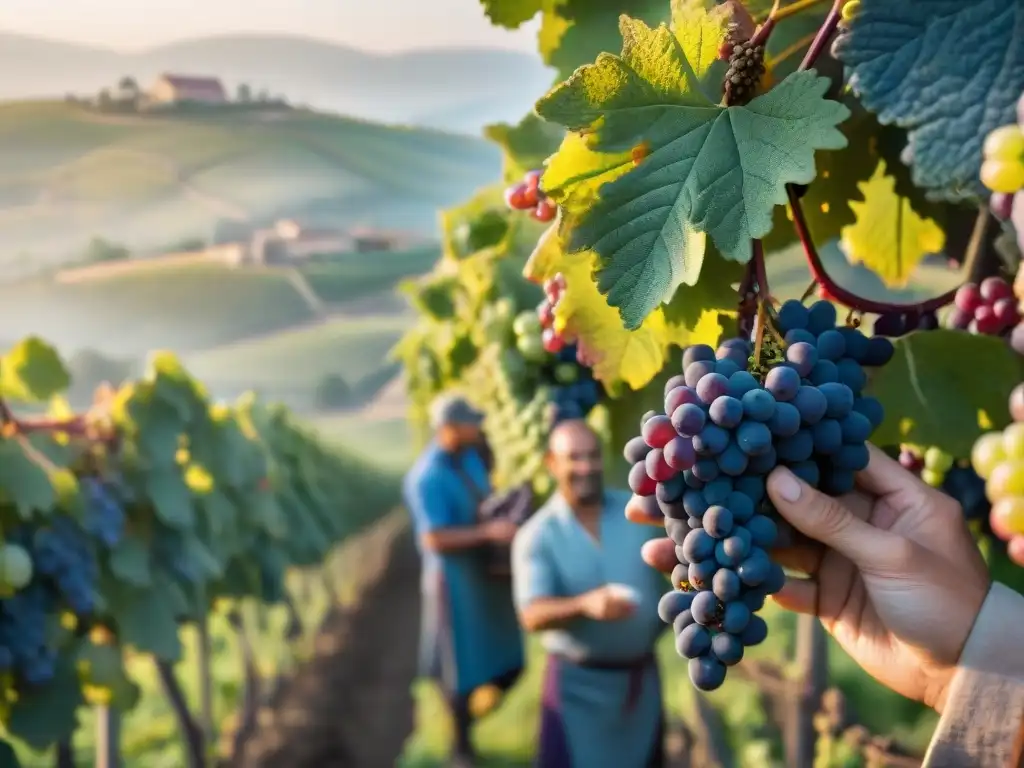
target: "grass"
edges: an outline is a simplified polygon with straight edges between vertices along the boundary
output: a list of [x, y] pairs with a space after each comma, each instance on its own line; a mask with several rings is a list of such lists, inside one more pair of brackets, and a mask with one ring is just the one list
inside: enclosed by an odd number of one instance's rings
[[220, 216], [243, 216], [257, 219], [318, 209], [334, 222], [434, 231], [437, 208], [457, 202], [500, 173], [500, 152], [483, 140], [425, 130], [384, 126], [339, 116], [297, 111], [268, 118], [254, 111], [206, 111], [176, 115], [104, 115], [78, 105], [50, 102], [0, 104], [0, 227], [2, 252], [13, 258], [20, 252], [32, 252], [36, 262], [60, 263], [96, 234], [124, 241], [137, 248], [155, 248], [186, 237], [207, 235]]
[[330, 374], [338, 374], [352, 385], [385, 365], [387, 353], [412, 321], [404, 314], [351, 318], [345, 317], [293, 330], [287, 330], [262, 338], [217, 348], [187, 356], [185, 361], [191, 373], [204, 382], [211, 391], [220, 396], [228, 396], [258, 386], [264, 396], [285, 401], [296, 407], [311, 408], [315, 389], [322, 378]]

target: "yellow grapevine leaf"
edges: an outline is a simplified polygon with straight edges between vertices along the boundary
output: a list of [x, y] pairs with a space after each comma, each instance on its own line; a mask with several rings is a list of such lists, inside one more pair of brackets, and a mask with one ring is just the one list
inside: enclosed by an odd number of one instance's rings
[[529, 279], [541, 281], [559, 272], [565, 277], [566, 287], [555, 311], [557, 321], [565, 324], [585, 356], [593, 361], [594, 377], [611, 386], [621, 381], [633, 389], [640, 389], [657, 376], [666, 363], [669, 344], [679, 341], [679, 328], [669, 326], [661, 309], [652, 312], [637, 329], [630, 331], [623, 327], [617, 310], [609, 305], [598, 289], [593, 275], [597, 258], [591, 251], [567, 255], [555, 224], [551, 226], [541, 238], [524, 271]]
[[865, 201], [849, 203], [856, 217], [855, 223], [841, 229], [841, 243], [848, 260], [853, 264], [862, 264], [877, 274], [888, 287], [905, 287], [912, 272], [925, 255], [941, 252], [945, 245], [945, 234], [934, 220], [922, 217], [913, 210], [909, 200], [896, 194], [895, 179], [887, 174], [884, 160], [880, 161], [870, 179], [859, 185]]

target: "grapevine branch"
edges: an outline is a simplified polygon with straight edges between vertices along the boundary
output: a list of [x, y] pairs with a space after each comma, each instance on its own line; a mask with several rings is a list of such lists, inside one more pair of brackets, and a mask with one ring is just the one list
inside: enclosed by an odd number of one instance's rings
[[[786, 188], [788, 202], [791, 210], [794, 229], [803, 248], [813, 281], [804, 298], [808, 297], [815, 286], [819, 286], [824, 298], [834, 300], [857, 312], [880, 314], [931, 313], [952, 302], [959, 286], [937, 297], [918, 302], [901, 304], [867, 299], [841, 287], [828, 275], [814, 243], [803, 211], [799, 193], [795, 185], [789, 184]], [[846, 0], [834, 0], [830, 10], [811, 42], [797, 71], [811, 70], [827, 48], [840, 23], [842, 10]], [[780, 8], [780, 2], [775, 2], [767, 18], [752, 40], [757, 44], [765, 45], [777, 21], [817, 4], [823, 0], [799, 0], [784, 8]], [[983, 245], [977, 227], [969, 249], [968, 260], [973, 264]], [[759, 286], [758, 298], [770, 300], [765, 279], [763, 296]], [[741, 284], [741, 294], [746, 292], [748, 285]], [[761, 251], [761, 269], [763, 269], [763, 251]], [[755, 245], [755, 259], [759, 250]], [[988, 212], [983, 210], [981, 216]]]

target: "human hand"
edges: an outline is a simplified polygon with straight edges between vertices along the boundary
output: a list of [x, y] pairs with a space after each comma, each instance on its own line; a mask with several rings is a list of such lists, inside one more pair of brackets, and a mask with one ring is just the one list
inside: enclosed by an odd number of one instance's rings
[[[857, 476], [857, 490], [840, 498], [830, 498], [807, 485], [783, 468], [777, 468], [768, 478], [768, 493], [779, 514], [804, 536], [792, 546], [771, 553], [785, 568], [807, 574], [808, 578], [788, 578], [784, 589], [773, 597], [783, 608], [816, 616], [839, 643], [871, 676], [904, 696], [921, 701], [941, 712], [961, 653], [990, 585], [988, 570], [963, 520], [961, 509], [952, 498], [923, 483], [874, 446], [870, 446], [870, 465]], [[642, 551], [646, 563], [668, 573], [676, 563], [674, 544], [669, 538], [649, 542]]]
[[491, 543], [502, 544], [508, 544], [513, 540], [518, 530], [518, 526], [506, 519], [493, 519], [482, 524], [483, 532], [485, 539]]
[[636, 611], [636, 604], [620, 591], [615, 589], [612, 585], [605, 585], [583, 594], [580, 598], [581, 604], [581, 612], [588, 618], [598, 621], [617, 621], [628, 617]]

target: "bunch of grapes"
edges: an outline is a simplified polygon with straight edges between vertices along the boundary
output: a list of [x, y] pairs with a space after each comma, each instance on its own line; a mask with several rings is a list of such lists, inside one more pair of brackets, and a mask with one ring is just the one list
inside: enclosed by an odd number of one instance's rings
[[990, 506], [985, 494], [985, 482], [971, 466], [970, 461], [957, 461], [948, 453], [935, 446], [922, 450], [915, 446], [905, 444], [900, 446], [899, 463], [907, 470], [917, 475], [927, 484], [941, 490], [959, 503], [963, 511], [965, 519], [969, 521], [982, 521], [989, 515]]
[[542, 341], [544, 349], [550, 353], [555, 354], [561, 351], [567, 342], [564, 331], [564, 327], [560, 327], [556, 315], [556, 310], [566, 287], [566, 282], [563, 274], [559, 273], [543, 284], [544, 297], [537, 308], [537, 315], [542, 328]]
[[1016, 230], [1018, 246], [1024, 253], [1024, 93], [1017, 101], [1017, 124], [1000, 127], [989, 134], [983, 147], [984, 161], [981, 168], [981, 181], [993, 192], [988, 203], [993, 215], [1002, 220], [1010, 220]]
[[907, 312], [886, 313], [878, 316], [875, 321], [873, 328], [873, 335], [894, 338], [900, 337], [917, 330], [936, 330], [939, 326], [939, 322], [935, 312], [927, 312], [923, 313], [911, 311]]
[[510, 209], [521, 211], [531, 211], [531, 216], [539, 222], [550, 222], [556, 217], [557, 207], [543, 192], [539, 187], [542, 171], [538, 170], [532, 170], [526, 173], [522, 181], [508, 188], [505, 193], [505, 201]]
[[988, 499], [991, 503], [990, 522], [993, 530], [1001, 533], [1003, 537], [1024, 536], [1024, 384], [1019, 384], [1010, 396], [1010, 412], [1014, 422], [1001, 432], [995, 431], [984, 434], [976, 442], [972, 450], [971, 463], [977, 474], [986, 481], [985, 490]]
[[552, 372], [551, 399], [555, 407], [554, 422], [586, 417], [600, 400], [602, 390], [600, 385], [594, 378], [591, 370], [579, 363], [577, 348], [570, 344], [558, 352]]
[[13, 595], [0, 601], [0, 672], [8, 672], [14, 675], [15, 680], [28, 686], [38, 686], [49, 682], [55, 674], [57, 653], [48, 641], [49, 621], [58, 605], [54, 593], [38, 580]]
[[76, 615], [87, 616], [93, 612], [95, 606], [96, 584], [100, 573], [94, 551], [85, 531], [72, 518], [57, 515], [49, 526], [35, 530], [29, 547], [36, 571], [48, 581]]
[[98, 477], [85, 477], [80, 480], [85, 502], [83, 525], [86, 531], [109, 549], [115, 547], [123, 537], [126, 519], [122, 502], [113, 486]]
[[923, 450], [917, 447], [907, 444], [900, 445], [899, 463], [906, 469], [918, 475], [927, 484], [935, 488], [942, 488], [946, 481], [948, 473], [954, 468], [955, 458], [935, 445]]
[[979, 284], [966, 283], [957, 290], [954, 299], [954, 308], [947, 319], [948, 327], [959, 330], [967, 330], [974, 334], [999, 336], [1009, 333], [1021, 320], [1018, 304], [1011, 285], [1001, 277], [988, 277]]
[[764, 46], [750, 41], [738, 41], [731, 44], [728, 61], [729, 65], [724, 81], [724, 91], [726, 103], [730, 105], [741, 105], [750, 101], [756, 93], [762, 78], [766, 71]]
[[892, 343], [883, 338], [869, 340], [854, 328], [836, 328], [836, 308], [826, 301], [806, 307], [801, 302], [786, 302], [773, 322], [785, 344], [764, 338], [761, 360], [752, 360], [750, 342], [737, 338], [726, 342], [716, 351], [704, 345], [688, 348], [683, 356], [684, 373], [667, 382], [664, 414], [645, 414], [641, 436], [628, 442], [623, 454], [633, 465], [628, 479], [635, 499], [648, 513], [663, 512], [667, 532], [676, 545], [678, 564], [671, 578], [675, 589], [664, 596], [658, 609], [662, 619], [675, 627], [677, 652], [689, 659], [690, 680], [701, 690], [713, 690], [724, 682], [727, 667], [739, 662], [746, 648], [764, 641], [768, 625], [756, 614], [768, 596], [784, 585], [784, 570], [766, 554], [780, 534], [764, 489], [767, 474], [782, 463], [805, 481], [835, 495], [853, 488], [854, 474], [868, 464], [867, 438], [883, 419], [879, 401], [860, 395], [867, 380], [862, 365], [884, 365], [893, 355]]

